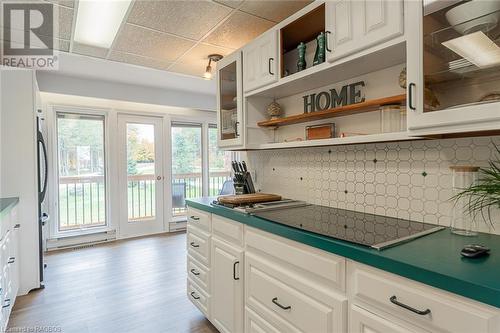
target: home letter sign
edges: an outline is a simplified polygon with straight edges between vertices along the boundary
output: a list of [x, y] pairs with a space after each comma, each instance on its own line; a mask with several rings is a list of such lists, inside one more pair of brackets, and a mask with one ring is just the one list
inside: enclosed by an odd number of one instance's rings
[[360, 81], [355, 83], [343, 86], [340, 90], [340, 94], [336, 89], [331, 89], [327, 92], [325, 91], [303, 96], [304, 108], [304, 113], [308, 113], [312, 112], [325, 110], [331, 108], [363, 102], [365, 101], [364, 93], [362, 93], [361, 88], [366, 86], [364, 81]]

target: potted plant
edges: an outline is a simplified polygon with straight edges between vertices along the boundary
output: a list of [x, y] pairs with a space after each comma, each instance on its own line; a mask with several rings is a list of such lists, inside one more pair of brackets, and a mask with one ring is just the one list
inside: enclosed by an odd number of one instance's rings
[[495, 146], [498, 156], [496, 160], [491, 160], [488, 167], [479, 168], [477, 181], [469, 186], [463, 189], [452, 197], [452, 199], [455, 203], [466, 198], [464, 210], [474, 218], [479, 215], [493, 227], [492, 216], [492, 210], [500, 208], [500, 149]]

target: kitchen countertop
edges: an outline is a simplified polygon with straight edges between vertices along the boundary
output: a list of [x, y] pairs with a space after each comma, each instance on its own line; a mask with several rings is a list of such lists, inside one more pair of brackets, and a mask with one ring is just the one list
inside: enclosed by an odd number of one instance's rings
[[11, 197], [9, 198], [0, 198], [0, 218], [2, 218], [4, 214], [9, 213], [12, 208], [13, 207], [19, 202], [19, 198], [17, 197]]
[[[444, 290], [500, 308], [500, 235], [481, 233], [477, 236], [469, 237], [452, 234], [448, 228], [394, 247], [379, 251], [363, 246], [301, 230], [222, 207], [216, 207], [209, 204], [216, 198], [206, 197], [186, 200], [188, 206], [216, 214], [280, 236], [312, 246], [398, 275]], [[461, 249], [468, 244], [479, 244], [484, 245], [491, 249], [489, 256], [476, 259], [463, 258], [460, 254]]]

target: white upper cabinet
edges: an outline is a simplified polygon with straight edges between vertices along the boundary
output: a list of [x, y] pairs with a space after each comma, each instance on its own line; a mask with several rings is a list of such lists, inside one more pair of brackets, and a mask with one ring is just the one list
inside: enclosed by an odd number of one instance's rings
[[218, 131], [218, 147], [231, 147], [238, 146], [243, 144], [244, 123], [243, 110], [242, 81], [242, 59], [241, 52], [238, 51], [220, 60], [217, 64], [217, 105]]
[[424, 6], [422, 1], [408, 1], [408, 11], [412, 15], [408, 16], [407, 52], [407, 90], [408, 128], [411, 135], [426, 135], [500, 130], [500, 42], [498, 38], [500, 31], [500, 1], [474, 1], [446, 1], [434, 3], [432, 8]]
[[346, 0], [326, 1], [326, 17], [327, 47], [327, 59], [331, 62], [354, 53], [358, 51], [383, 42], [403, 34], [404, 30], [404, 5], [402, 0], [360, 0], [356, 1]]
[[244, 91], [247, 92], [274, 82], [278, 80], [278, 55], [277, 34], [277, 30], [270, 30], [270, 31], [259, 37], [244, 47], [243, 52], [243, 79]]

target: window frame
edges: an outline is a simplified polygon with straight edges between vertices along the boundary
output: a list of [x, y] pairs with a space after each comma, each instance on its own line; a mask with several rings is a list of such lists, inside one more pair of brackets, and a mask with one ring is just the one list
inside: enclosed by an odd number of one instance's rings
[[[108, 110], [96, 108], [89, 109], [80, 107], [60, 106], [51, 106], [52, 109], [50, 113], [53, 119], [48, 119], [48, 132], [52, 135], [47, 139], [52, 143], [49, 152], [50, 159], [54, 167], [52, 171], [52, 181], [49, 180], [50, 188], [50, 196], [54, 201], [50, 210], [52, 216], [49, 223], [49, 239], [83, 235], [106, 231], [111, 228], [111, 205], [110, 188], [111, 184], [110, 169], [110, 159], [109, 152], [110, 138], [109, 115]], [[105, 224], [101, 226], [90, 227], [66, 230], [59, 230], [59, 148], [58, 131], [58, 114], [65, 114], [77, 116], [102, 117], [103, 125], [103, 157], [104, 161], [105, 209]]]

